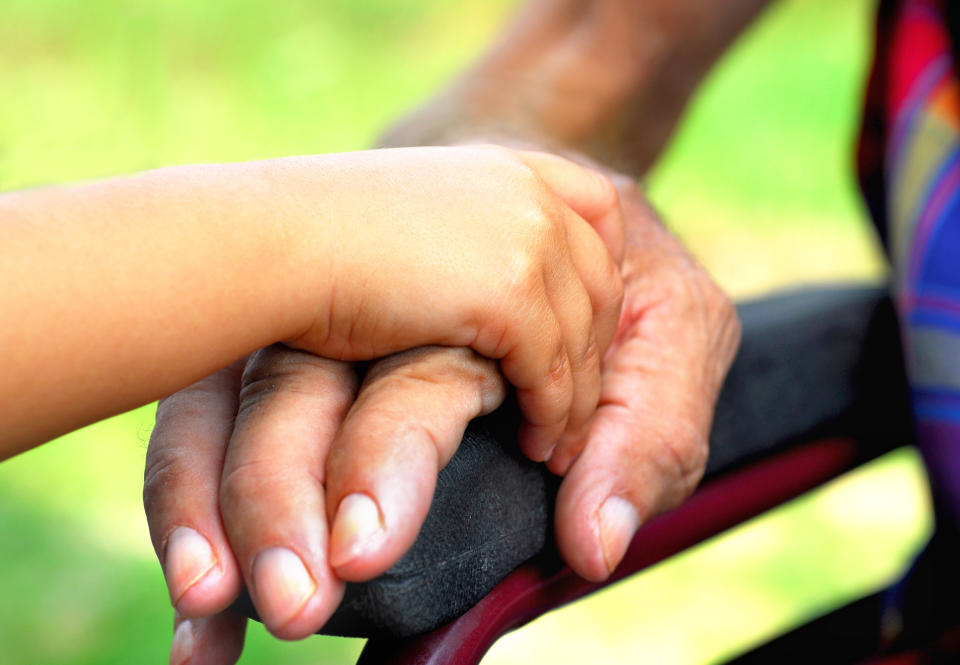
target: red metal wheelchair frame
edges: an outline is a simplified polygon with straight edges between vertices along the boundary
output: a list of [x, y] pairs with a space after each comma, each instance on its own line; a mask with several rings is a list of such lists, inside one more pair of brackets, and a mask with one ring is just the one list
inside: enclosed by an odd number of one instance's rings
[[369, 640], [359, 660], [359, 665], [476, 665], [499, 637], [549, 611], [623, 579], [802, 494], [847, 471], [863, 461], [852, 438], [829, 438], [804, 444], [705, 483], [689, 500], [675, 510], [651, 520], [636, 535], [623, 561], [606, 583], [598, 584], [583, 580], [568, 568], [554, 562], [529, 563], [515, 570], [467, 613], [431, 633], [407, 639], [375, 638]]

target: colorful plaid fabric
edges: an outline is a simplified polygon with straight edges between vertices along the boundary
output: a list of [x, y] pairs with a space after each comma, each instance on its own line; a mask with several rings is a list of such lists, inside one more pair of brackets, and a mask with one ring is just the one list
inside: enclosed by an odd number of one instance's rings
[[905, 0], [881, 3], [878, 26], [877, 56], [870, 83], [859, 157], [863, 187], [893, 265], [893, 289], [901, 320], [907, 367], [918, 430], [918, 443], [926, 461], [937, 497], [960, 525], [960, 88], [955, 61], [956, 45], [951, 36], [955, 0]]

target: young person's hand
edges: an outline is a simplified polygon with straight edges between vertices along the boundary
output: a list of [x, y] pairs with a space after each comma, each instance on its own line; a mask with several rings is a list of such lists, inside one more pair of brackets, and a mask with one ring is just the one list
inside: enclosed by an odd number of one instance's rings
[[[577, 431], [594, 412], [600, 389], [600, 360], [617, 328], [622, 292], [619, 264], [624, 239], [617, 190], [607, 177], [556, 156], [491, 146], [469, 146], [454, 148], [420, 148], [337, 155], [326, 175], [330, 196], [336, 196], [336, 218], [327, 217], [330, 240], [323, 254], [328, 262], [320, 267], [311, 261], [317, 250], [305, 246], [301, 274], [306, 292], [304, 329], [284, 342], [326, 358], [363, 361], [421, 345], [468, 347], [485, 357], [498, 360], [505, 378], [513, 385], [526, 423], [520, 434], [521, 446], [532, 459], [544, 460], [564, 431]], [[301, 214], [286, 232], [296, 237], [308, 214]], [[329, 294], [327, 298], [315, 299], [310, 292]]]
[[[300, 432], [303, 445], [287, 444], [275, 466], [286, 468], [286, 479], [278, 483], [297, 496], [318, 485], [313, 474], [315, 449], [327, 450], [325, 504], [329, 521], [309, 512], [288, 516], [285, 492], [234, 494], [223, 515], [242, 514], [246, 504], [259, 501], [269, 527], [248, 537], [270, 543], [295, 542], [331, 523], [332, 571], [316, 581], [326, 588], [317, 592], [333, 609], [339, 600], [340, 579], [367, 580], [391, 564], [417, 535], [432, 494], [436, 472], [454, 449], [470, 419], [496, 405], [502, 396], [495, 364], [463, 350], [436, 348], [408, 351], [372, 365], [358, 397], [356, 373], [345, 363], [322, 361], [303, 353], [275, 348], [257, 358], [245, 381], [261, 381], [269, 390], [242, 390], [239, 427], [253, 428], [277, 442], [289, 431]], [[604, 358], [601, 404], [581, 436], [566, 439], [547, 463], [551, 469], [566, 476], [558, 499], [556, 533], [565, 558], [582, 576], [602, 580], [616, 564], [639, 523], [676, 504], [692, 491], [704, 469], [713, 404], [736, 347], [739, 326], [731, 303], [677, 241], [665, 230], [632, 181], [617, 180], [628, 233], [624, 264], [625, 302], [615, 342]], [[173, 530], [173, 525], [189, 525], [203, 540], [184, 530], [176, 547], [166, 551], [166, 570], [173, 600], [194, 619], [181, 624], [175, 641], [178, 651], [188, 635], [193, 651], [219, 665], [239, 656], [246, 619], [229, 611], [207, 617], [237, 593], [240, 580], [221, 521], [217, 489], [237, 407], [240, 378], [236, 371], [227, 381], [208, 380], [163, 402], [148, 457], [148, 516], [155, 538]], [[356, 487], [376, 498], [385, 511], [384, 530], [375, 529], [371, 540], [360, 539], [362, 518], [340, 522], [337, 506]], [[200, 433], [193, 455], [174, 455], [185, 431]], [[415, 443], [396, 450], [391, 444], [395, 432], [413, 432]], [[191, 544], [207, 554], [203, 564], [190, 555]], [[273, 527], [285, 530], [279, 539]]]
[[[534, 459], [546, 459], [564, 432], [580, 429], [596, 408], [600, 390], [600, 359], [615, 334], [623, 288], [618, 267], [624, 234], [616, 188], [603, 175], [554, 156], [493, 146], [391, 150], [166, 169], [91, 183], [0, 195], [0, 283], [0, 306], [17, 325], [0, 329], [7, 370], [0, 377], [0, 459], [104, 416], [194, 384], [180, 403], [180, 417], [157, 427], [173, 446], [152, 446], [146, 496], [176, 473], [209, 491], [174, 496], [172, 503], [200, 500], [205, 529], [168, 519], [152, 536], [169, 572], [178, 606], [222, 609], [242, 576], [269, 628], [285, 637], [305, 636], [323, 624], [339, 600], [331, 562], [346, 579], [380, 573], [410, 545], [425, 514], [437, 469], [454, 451], [464, 429], [455, 424], [492, 409], [503, 397], [496, 365], [513, 386], [527, 422], [520, 434], [523, 449]], [[461, 378], [415, 392], [421, 409], [453, 403], [427, 430], [411, 422], [400, 446], [370, 437], [397, 421], [390, 395], [439, 371]], [[372, 372], [353, 412], [350, 360], [369, 360], [433, 344], [445, 349], [413, 351], [379, 376]], [[194, 604], [187, 595], [218, 573], [225, 583]], [[213, 410], [230, 421], [206, 418], [191, 422], [190, 414]], [[325, 515], [334, 515], [332, 549], [328, 554]], [[304, 484], [287, 486], [292, 467]], [[236, 360], [264, 347], [245, 366]], [[316, 392], [331, 381], [346, 389]], [[403, 481], [381, 482], [389, 469]], [[316, 528], [298, 530], [306, 514]], [[326, 503], [324, 467], [331, 472]]]
[[468, 347], [498, 363], [515, 388], [527, 422], [522, 441], [530, 456], [543, 459], [562, 431], [580, 426], [592, 412], [599, 394], [599, 359], [614, 335], [622, 288], [617, 262], [622, 245], [622, 223], [616, 191], [608, 178], [557, 157], [496, 147], [460, 147], [387, 150], [229, 164], [171, 168], [99, 182], [0, 195], [0, 280], [0, 310], [18, 324], [0, 328], [6, 371], [0, 374], [0, 459], [83, 425], [171, 393], [261, 347], [280, 342], [333, 359], [368, 360], [422, 345]]
[[[619, 312], [619, 270], [607, 247], [618, 255], [623, 234], [616, 192], [609, 180], [556, 157], [499, 148], [476, 147], [428, 151], [390, 151], [391, 159], [429, 158], [403, 170], [384, 164], [384, 153], [351, 156], [350, 182], [362, 183], [354, 194], [337, 185], [339, 210], [349, 206], [348, 220], [367, 220], [339, 244], [328, 275], [338, 299], [310, 329], [287, 342], [340, 359], [366, 358], [404, 347], [406, 339], [447, 343], [392, 355], [371, 365], [358, 394], [358, 377], [351, 364], [278, 345], [257, 352], [244, 364], [229, 367], [162, 402], [148, 456], [144, 496], [153, 539], [179, 613], [193, 620], [179, 624], [177, 646], [187, 639], [209, 659], [230, 651], [225, 635], [242, 636], [243, 619], [222, 611], [245, 582], [267, 627], [281, 638], [303, 637], [319, 629], [339, 603], [343, 580], [369, 579], [384, 571], [411, 546], [429, 507], [437, 472], [454, 453], [468, 421], [499, 406], [506, 390], [496, 363], [489, 356], [505, 356], [511, 335], [503, 335], [510, 303], [523, 304], [522, 325], [541, 319], [513, 343], [560, 344], [566, 357], [551, 362], [548, 404], [571, 410], [570, 427], [579, 427], [592, 415], [599, 392], [599, 359], [613, 335]], [[526, 429], [525, 448], [530, 455], [543, 460], [563, 430], [563, 421]], [[474, 309], [466, 334], [454, 317], [467, 300]], [[518, 396], [536, 414], [535, 387], [519, 387]], [[391, 198], [383, 197], [379, 179], [388, 179]], [[440, 327], [440, 339], [425, 338], [431, 326]], [[421, 215], [425, 196], [433, 214]], [[506, 357], [499, 363], [509, 378], [510, 366]], [[435, 284], [411, 295], [421, 282]], [[594, 222], [597, 234], [575, 211]], [[366, 259], [350, 258], [365, 247]]]

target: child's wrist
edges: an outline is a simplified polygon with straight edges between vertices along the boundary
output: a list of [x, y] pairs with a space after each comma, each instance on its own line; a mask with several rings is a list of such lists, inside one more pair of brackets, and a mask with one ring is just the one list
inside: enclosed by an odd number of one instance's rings
[[245, 214], [245, 223], [254, 227], [250, 232], [261, 243], [262, 251], [258, 252], [258, 264], [247, 276], [260, 285], [270, 287], [261, 292], [265, 312], [269, 312], [272, 335], [271, 342], [294, 340], [316, 325], [318, 315], [329, 310], [332, 283], [331, 270], [334, 230], [330, 228], [336, 217], [338, 160], [336, 155], [277, 159], [250, 165], [258, 196], [258, 214]]

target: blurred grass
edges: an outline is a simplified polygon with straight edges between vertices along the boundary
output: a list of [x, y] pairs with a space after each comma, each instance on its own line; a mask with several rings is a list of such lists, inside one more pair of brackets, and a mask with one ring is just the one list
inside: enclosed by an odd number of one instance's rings
[[[365, 147], [389, 120], [427, 95], [482, 47], [512, 4], [506, 0], [366, 0], [359, 2], [276, 0], [165, 1], [120, 0], [3, 0], [0, 14], [0, 190], [94, 177], [169, 164], [247, 159]], [[869, 55], [871, 0], [787, 0], [770, 11], [715, 70], [648, 185], [651, 198], [723, 284], [740, 296], [791, 283], [843, 278], [878, 278], [884, 270], [852, 182], [852, 152], [862, 82]], [[827, 488], [591, 599], [551, 615], [501, 641], [488, 658], [489, 663], [607, 662], [710, 663], [810, 614], [880, 585], [893, 576], [929, 529], [925, 490], [916, 456], [902, 450]], [[64, 664], [165, 661], [172, 616], [148, 539], [139, 499], [143, 457], [154, 411], [147, 407], [91, 427], [0, 465], [0, 641], [4, 662]], [[296, 645], [276, 642], [253, 626], [242, 663], [351, 663], [361, 642], [318, 637]]]

